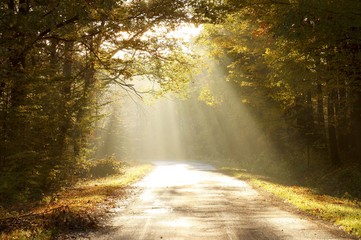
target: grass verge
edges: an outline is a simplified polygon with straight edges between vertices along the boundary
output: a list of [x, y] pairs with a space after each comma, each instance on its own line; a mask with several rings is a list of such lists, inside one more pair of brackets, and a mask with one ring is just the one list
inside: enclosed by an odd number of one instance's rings
[[361, 237], [361, 203], [360, 201], [334, 197], [327, 195], [320, 194], [309, 188], [297, 186], [288, 186], [272, 182], [272, 181], [261, 176], [258, 176], [236, 168], [221, 168], [221, 172], [239, 179], [245, 180], [249, 182], [253, 185], [261, 188], [273, 194], [304, 212], [331, 222], [339, 226], [347, 232], [358, 237]]
[[115, 207], [115, 201], [126, 197], [126, 188], [144, 176], [151, 170], [152, 166], [148, 165], [139, 165], [126, 168], [123, 174], [114, 176], [84, 181], [71, 188], [66, 189], [58, 193], [56, 199], [44, 199], [45, 203], [33, 208], [26, 212], [7, 212], [3, 209], [0, 209], [0, 238], [5, 240], [10, 239], [52, 239], [59, 233], [71, 231], [84, 231], [98, 228], [101, 219], [109, 208]]

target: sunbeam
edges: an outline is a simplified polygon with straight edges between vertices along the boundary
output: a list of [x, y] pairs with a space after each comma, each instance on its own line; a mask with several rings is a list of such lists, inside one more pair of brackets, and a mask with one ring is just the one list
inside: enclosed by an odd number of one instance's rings
[[[213, 79], [213, 81], [218, 81], [217, 85], [220, 89], [222, 101], [213, 106], [208, 105], [198, 98], [199, 90], [194, 91], [187, 99], [180, 99], [175, 96], [169, 95], [163, 98], [154, 100], [151, 104], [147, 104], [140, 100], [130, 101], [129, 99], [122, 107], [122, 120], [127, 127], [125, 131], [128, 139], [132, 139], [126, 149], [134, 154], [130, 158], [141, 160], [189, 160], [194, 159], [201, 160], [224, 161], [231, 159], [240, 161], [245, 160], [249, 161], [255, 154], [265, 151], [269, 147], [262, 143], [262, 132], [257, 125], [247, 108], [230, 82], [224, 81], [224, 79]], [[197, 83], [202, 85], [202, 79], [196, 79]]]
[[[195, 73], [191, 75], [187, 97], [181, 96], [171, 92], [159, 95], [142, 95], [142, 98], [136, 97], [129, 97], [129, 94], [122, 94], [120, 106], [120, 117], [123, 127], [122, 132], [123, 140], [118, 142], [121, 147], [122, 151], [116, 153], [119, 158], [126, 158], [130, 160], [147, 161], [172, 160], [194, 160], [230, 164], [234, 162], [239, 162], [249, 163], [262, 154], [266, 155], [272, 150], [272, 146], [265, 139], [263, 130], [253, 116], [254, 113], [250, 111], [249, 103], [239, 90], [238, 82], [228, 81], [227, 76], [228, 72], [227, 67], [212, 59], [205, 48], [194, 43], [190, 49], [199, 55], [199, 62], [193, 66]], [[143, 92], [154, 92], [161, 91], [161, 83], [156, 82], [144, 75], [129, 80], [136, 91]], [[168, 33], [169, 37], [178, 38], [188, 43], [192, 42], [191, 38], [200, 33], [202, 27], [184, 26]]]

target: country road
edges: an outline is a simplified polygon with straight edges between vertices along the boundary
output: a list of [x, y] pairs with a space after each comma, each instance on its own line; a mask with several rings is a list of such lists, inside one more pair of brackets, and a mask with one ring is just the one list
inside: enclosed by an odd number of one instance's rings
[[140, 191], [129, 204], [116, 210], [112, 218], [108, 223], [109, 227], [101, 233], [93, 233], [89, 239], [116, 239], [133, 240], [172, 239], [203, 240], [243, 239], [248, 240], [259, 239], [353, 239], [344, 236], [341, 232], [334, 228], [317, 221], [312, 221], [301, 215], [287, 211], [273, 204], [267, 194], [258, 192], [245, 182], [214, 172], [211, 166], [199, 164], [179, 163], [168, 163], [164, 162], [156, 165], [155, 169], [144, 180], [137, 184]]

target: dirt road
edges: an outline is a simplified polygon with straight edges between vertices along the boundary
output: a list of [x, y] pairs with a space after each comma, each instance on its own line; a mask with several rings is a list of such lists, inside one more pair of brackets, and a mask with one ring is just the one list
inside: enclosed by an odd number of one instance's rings
[[246, 240], [259, 239], [351, 239], [341, 235], [336, 228], [328, 227], [318, 222], [308, 220], [301, 216], [281, 209], [272, 204], [266, 195], [258, 192], [246, 183], [215, 172], [210, 166], [197, 164], [172, 164], [164, 163], [156, 166], [154, 171], [136, 186], [142, 189], [139, 195], [127, 205], [122, 208], [116, 209], [114, 216], [109, 223], [109, 229], [103, 232], [91, 235], [90, 239], [112, 239], [139, 240], [168, 239], [205, 240], [242, 239]]

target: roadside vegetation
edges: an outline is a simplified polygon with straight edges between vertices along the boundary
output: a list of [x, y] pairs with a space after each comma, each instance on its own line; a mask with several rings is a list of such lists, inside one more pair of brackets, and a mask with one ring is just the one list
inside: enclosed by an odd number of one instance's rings
[[[255, 186], [273, 194], [282, 200], [292, 205], [303, 212], [310, 215], [333, 223], [348, 233], [361, 238], [361, 201], [357, 198], [353, 197], [346, 191], [342, 196], [337, 192], [329, 192], [325, 191], [322, 185], [308, 182], [306, 180], [302, 183], [288, 183], [282, 179], [270, 176], [262, 175], [255, 172], [249, 172], [245, 170], [234, 167], [220, 167], [221, 171], [236, 178], [244, 180]], [[345, 173], [346, 170], [338, 170], [339, 174]]]
[[0, 207], [0, 239], [53, 239], [60, 234], [70, 233], [94, 230], [99, 229], [102, 220], [106, 217], [105, 213], [111, 208], [116, 207], [117, 201], [125, 199], [130, 190], [130, 185], [141, 178], [152, 169], [151, 165], [134, 165], [122, 164], [114, 159], [110, 158], [102, 160], [96, 161], [88, 168], [90, 175], [73, 186], [67, 187], [53, 195], [44, 197], [41, 202], [27, 203], [25, 208], [21, 205], [13, 206], [9, 208]]

